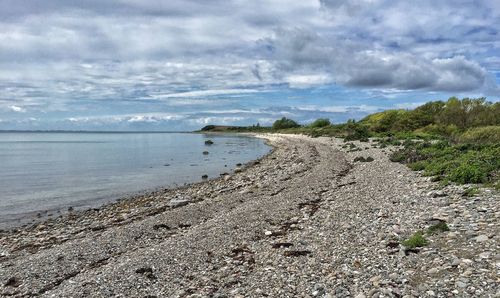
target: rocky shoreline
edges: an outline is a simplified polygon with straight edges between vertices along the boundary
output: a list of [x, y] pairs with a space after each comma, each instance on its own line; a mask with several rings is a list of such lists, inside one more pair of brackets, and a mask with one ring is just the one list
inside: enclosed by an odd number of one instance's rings
[[[218, 179], [170, 190], [163, 190], [82, 212], [76, 212], [32, 226], [0, 232], [0, 296], [85, 297], [386, 297], [499, 297], [499, 197], [497, 192], [487, 189], [468, 197], [466, 187], [450, 186], [437, 190], [437, 184], [400, 164], [389, 162], [386, 149], [375, 148], [368, 143], [354, 143], [360, 150], [345, 147], [341, 140], [326, 138], [311, 138], [295, 135], [265, 135], [276, 150], [233, 175], [226, 175]], [[424, 231], [437, 222], [445, 222], [450, 230], [426, 235], [429, 244], [421, 248], [408, 249], [400, 243], [420, 230]]]

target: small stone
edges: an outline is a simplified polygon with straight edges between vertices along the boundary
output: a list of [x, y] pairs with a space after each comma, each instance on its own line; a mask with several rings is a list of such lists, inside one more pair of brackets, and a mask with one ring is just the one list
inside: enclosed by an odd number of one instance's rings
[[487, 259], [490, 257], [490, 252], [482, 252], [484, 253], [480, 253], [479, 256], [480, 258]]
[[451, 264], [451, 266], [457, 267], [456, 266], [460, 265], [460, 259], [456, 258], [454, 258]]
[[466, 288], [467, 286], [467, 284], [461, 281], [457, 281], [456, 284], [457, 287], [462, 288]]
[[470, 270], [466, 270], [466, 271], [462, 273], [462, 275], [468, 277], [472, 275], [472, 271]]
[[480, 235], [476, 237], [475, 240], [477, 242], [484, 242], [488, 240], [489, 239], [487, 235]]
[[366, 296], [362, 293], [360, 293], [356, 295], [355, 298], [366, 298]]
[[374, 286], [378, 287], [380, 283], [381, 277], [379, 276], [375, 276], [371, 278], [370, 281]]
[[271, 236], [272, 235], [272, 231], [265, 231], [264, 235], [265, 234], [267, 236]]
[[439, 272], [439, 268], [435, 268], [437, 267], [433, 268], [432, 268], [427, 271], [429, 275], [430, 274], [435, 274]]

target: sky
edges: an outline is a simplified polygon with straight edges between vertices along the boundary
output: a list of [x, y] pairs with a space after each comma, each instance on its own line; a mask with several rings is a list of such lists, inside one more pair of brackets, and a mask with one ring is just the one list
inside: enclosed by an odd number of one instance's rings
[[270, 124], [278, 118], [288, 117], [305, 124], [317, 118], [328, 118], [336, 124], [351, 118], [358, 119], [378, 111], [397, 108], [410, 109], [432, 100], [445, 100], [450, 97], [485, 97], [490, 101], [498, 101], [500, 96], [500, 0], [432, 0], [409, 1], [385, 0], [167, 0], [0, 0], [0, 129], [41, 130], [193, 130], [209, 124], [232, 125]]

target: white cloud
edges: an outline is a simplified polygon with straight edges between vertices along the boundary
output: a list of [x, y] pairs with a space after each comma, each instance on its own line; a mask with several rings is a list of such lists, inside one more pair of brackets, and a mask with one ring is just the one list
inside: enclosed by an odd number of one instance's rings
[[139, 113], [137, 114], [111, 115], [105, 115], [89, 117], [72, 117], [66, 118], [67, 121], [75, 123], [86, 123], [90, 122], [101, 123], [115, 123], [126, 122], [130, 123], [151, 122], [149, 123], [155, 122], [168, 121], [181, 120], [185, 118], [185, 116], [177, 114], [159, 113]]
[[290, 87], [295, 88], [309, 88], [315, 86], [325, 85], [331, 83], [332, 81], [331, 77], [329, 75], [325, 74], [313, 74], [311, 75], [292, 75], [285, 77], [285, 81], [289, 83]]
[[293, 108], [300, 111], [322, 112], [331, 113], [346, 113], [356, 111], [358, 112], [371, 113], [379, 111], [384, 108], [380, 106], [364, 105], [356, 105], [344, 106], [340, 105], [336, 106], [325, 106], [311, 105], [306, 106], [298, 106]]
[[26, 109], [22, 107], [14, 105], [10, 106], [9, 105], [9, 109], [14, 112], [17, 112], [22, 113], [26, 112]]
[[150, 96], [155, 99], [176, 98], [204, 97], [223, 95], [239, 94], [256, 93], [261, 91], [253, 89], [223, 89], [221, 90], [203, 90], [184, 92], [175, 93], [167, 94], [154, 94]]
[[202, 117], [194, 119], [189, 120], [190, 123], [196, 125], [207, 125], [211, 124], [226, 125], [232, 124], [233, 126], [236, 122], [243, 121], [247, 119], [246, 117], [239, 117], [233, 116], [235, 117]]

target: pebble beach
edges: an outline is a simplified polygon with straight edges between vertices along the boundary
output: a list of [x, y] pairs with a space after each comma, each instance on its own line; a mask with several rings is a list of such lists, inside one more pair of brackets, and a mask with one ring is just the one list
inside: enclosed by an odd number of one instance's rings
[[[500, 221], [499, 196], [497, 191], [485, 187], [471, 196], [467, 194], [467, 186], [450, 185], [443, 187], [401, 164], [389, 161], [390, 148], [379, 148], [368, 142], [353, 142], [359, 150], [346, 149], [342, 140], [323, 137], [317, 138], [295, 135], [268, 134], [256, 136], [264, 138], [275, 148], [271, 153], [219, 178], [174, 189], [162, 189], [85, 211], [71, 212], [62, 216], [37, 223], [0, 231], [0, 297], [342, 297], [500, 297], [500, 260], [499, 249]], [[445, 223], [450, 230], [424, 234], [428, 243], [424, 246], [410, 249], [401, 243], [419, 231], [425, 231], [437, 223]], [[371, 162], [359, 161], [359, 157], [373, 157]]]

